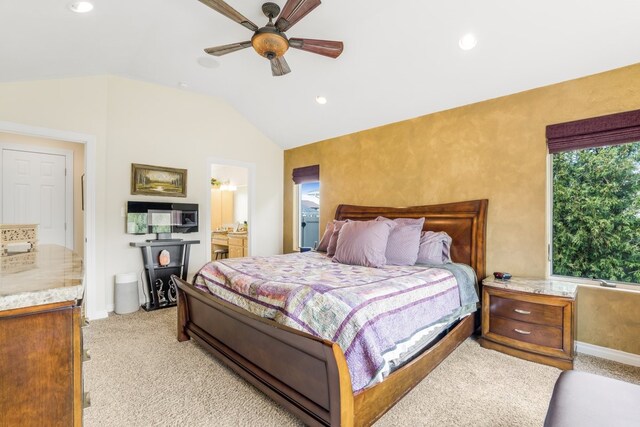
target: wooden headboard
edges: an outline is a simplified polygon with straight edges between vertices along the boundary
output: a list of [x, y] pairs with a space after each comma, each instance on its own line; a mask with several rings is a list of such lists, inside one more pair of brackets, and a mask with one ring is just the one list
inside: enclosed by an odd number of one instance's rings
[[444, 231], [452, 237], [451, 257], [453, 261], [470, 265], [476, 272], [479, 282], [486, 276], [486, 220], [488, 200], [478, 200], [427, 206], [418, 206], [402, 208], [360, 206], [340, 204], [336, 210], [335, 219], [340, 220], [369, 220], [382, 216], [392, 219], [399, 218], [425, 218], [423, 230], [428, 231]]

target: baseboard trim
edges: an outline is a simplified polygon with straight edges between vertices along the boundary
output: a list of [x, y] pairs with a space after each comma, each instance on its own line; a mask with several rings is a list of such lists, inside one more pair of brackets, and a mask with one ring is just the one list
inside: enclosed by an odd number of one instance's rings
[[577, 352], [580, 353], [597, 357], [621, 363], [633, 366], [640, 367], [640, 355], [626, 352], [618, 350], [577, 341], [576, 346]]
[[107, 318], [108, 316], [109, 311], [108, 310], [105, 310], [101, 311], [97, 311], [91, 314], [87, 313], [88, 315], [88, 319], [91, 320], [95, 320]]

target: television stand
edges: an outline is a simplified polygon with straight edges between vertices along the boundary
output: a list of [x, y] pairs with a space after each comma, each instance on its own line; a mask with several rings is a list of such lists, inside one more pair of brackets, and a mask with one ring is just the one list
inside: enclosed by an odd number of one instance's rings
[[[176, 306], [177, 304], [177, 288], [175, 283], [171, 279], [171, 275], [176, 275], [187, 281], [190, 249], [190, 245], [195, 244], [200, 244], [200, 240], [188, 240], [173, 239], [169, 240], [158, 240], [142, 242], [130, 242], [130, 246], [141, 248], [147, 283], [147, 289], [149, 294], [146, 303], [141, 306], [144, 310], [149, 311]], [[159, 253], [164, 250], [169, 251], [171, 262], [166, 266], [159, 265]]]

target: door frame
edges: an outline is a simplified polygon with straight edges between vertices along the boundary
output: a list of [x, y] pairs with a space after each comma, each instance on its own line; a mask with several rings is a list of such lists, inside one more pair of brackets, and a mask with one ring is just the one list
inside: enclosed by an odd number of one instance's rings
[[[255, 218], [254, 212], [255, 206], [255, 181], [256, 167], [255, 163], [251, 163], [216, 157], [208, 157], [206, 160], [207, 176], [210, 181], [211, 177], [211, 169], [213, 165], [222, 165], [246, 168], [248, 172], [248, 228], [248, 255], [253, 255], [253, 242], [254, 234], [252, 230], [253, 219]], [[211, 187], [208, 185], [205, 197], [206, 203], [204, 210], [206, 220], [204, 229], [205, 231], [205, 239], [206, 259], [211, 259], [211, 253]]]
[[[75, 250], [74, 227], [75, 220], [74, 215], [74, 203], [73, 180], [74, 176], [73, 163], [73, 151], [64, 149], [24, 144], [4, 143], [0, 143], [0, 162], [3, 162], [3, 155], [4, 150], [27, 152], [52, 155], [60, 155], [65, 157], [65, 220], [66, 224], [65, 233], [65, 246], [71, 250]], [[3, 175], [0, 173], [0, 224], [3, 220]]]
[[85, 277], [85, 288], [86, 314], [89, 319], [105, 318], [108, 314], [104, 305], [104, 295], [98, 295], [98, 289], [96, 267], [96, 176], [97, 166], [96, 153], [97, 137], [93, 135], [10, 122], [0, 121], [0, 132], [17, 134], [85, 144], [84, 164], [85, 168], [85, 202], [84, 221], [85, 243], [84, 257]]

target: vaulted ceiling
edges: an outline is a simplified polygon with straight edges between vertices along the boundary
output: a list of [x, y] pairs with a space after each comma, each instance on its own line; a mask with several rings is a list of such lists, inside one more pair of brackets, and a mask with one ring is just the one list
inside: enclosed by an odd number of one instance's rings
[[[96, 9], [86, 14], [74, 14], [67, 9], [68, 0], [0, 0], [0, 81], [33, 80], [109, 73], [177, 87], [223, 98], [276, 143], [288, 148], [462, 105], [538, 87], [640, 62], [640, 2], [636, 0], [523, 0], [395, 1], [369, 0], [327, 0], [287, 32], [287, 36], [345, 41], [344, 53], [336, 60], [292, 49], [285, 55], [293, 73], [272, 78], [268, 61], [249, 48], [215, 59], [204, 67], [197, 61], [205, 55], [202, 48], [249, 40], [253, 33], [195, 0], [93, 0]], [[229, 4], [258, 25], [266, 23], [260, 1], [228, 0]], [[479, 38], [476, 48], [465, 52], [458, 47], [459, 37], [471, 31]], [[319, 94], [329, 99], [325, 106], [314, 102]], [[282, 7], [286, 0], [276, 0]]]

